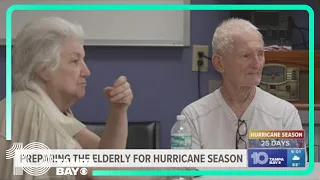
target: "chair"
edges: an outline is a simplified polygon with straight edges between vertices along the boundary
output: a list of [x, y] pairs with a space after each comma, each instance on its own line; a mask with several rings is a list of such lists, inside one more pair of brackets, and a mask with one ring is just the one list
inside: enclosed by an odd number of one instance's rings
[[[128, 125], [128, 136], [127, 140], [126, 149], [160, 149], [160, 122], [156, 121], [146, 121], [144, 122], [129, 122]], [[105, 127], [105, 123], [84, 123], [88, 129], [92, 131], [101, 137], [103, 133]]]

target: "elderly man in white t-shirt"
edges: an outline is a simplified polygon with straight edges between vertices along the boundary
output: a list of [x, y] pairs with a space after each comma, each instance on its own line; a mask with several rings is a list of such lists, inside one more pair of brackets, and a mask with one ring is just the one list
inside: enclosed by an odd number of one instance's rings
[[262, 90], [257, 86], [260, 82], [263, 67], [265, 63], [263, 38], [261, 34], [254, 25], [247, 21], [242, 19], [233, 18], [223, 22], [216, 30], [214, 34], [212, 44], [213, 52], [212, 63], [216, 70], [222, 74], [222, 86], [210, 94], [192, 103], [183, 109], [182, 114], [186, 116], [193, 132], [193, 139], [192, 143], [194, 149], [243, 149], [247, 148], [248, 136], [249, 129], [256, 130], [302, 130], [302, 124], [297, 109], [291, 104]]

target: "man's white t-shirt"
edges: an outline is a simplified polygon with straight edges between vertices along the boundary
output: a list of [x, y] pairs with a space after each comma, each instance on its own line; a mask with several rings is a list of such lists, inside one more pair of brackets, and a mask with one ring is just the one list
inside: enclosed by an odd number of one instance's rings
[[[212, 93], [192, 103], [183, 109], [182, 114], [186, 116], [189, 124], [192, 130], [192, 149], [236, 149], [236, 133], [238, 125], [238, 118], [223, 98], [219, 88]], [[255, 97], [240, 119], [245, 121], [247, 125], [247, 130], [302, 130], [302, 124], [297, 110], [294, 105], [273, 95], [262, 90], [258, 87], [256, 87], [256, 92]], [[240, 133], [245, 133], [245, 127], [243, 124], [240, 128]], [[243, 138], [248, 143], [248, 135]], [[239, 145], [241, 145], [241, 141], [239, 141]]]

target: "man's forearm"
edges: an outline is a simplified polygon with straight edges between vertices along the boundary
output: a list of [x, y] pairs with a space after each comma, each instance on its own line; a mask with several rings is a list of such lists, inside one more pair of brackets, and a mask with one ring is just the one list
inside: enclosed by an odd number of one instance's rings
[[110, 111], [108, 119], [106, 123], [104, 132], [99, 144], [99, 148], [102, 149], [125, 149], [127, 140], [128, 130], [127, 109], [127, 108], [118, 109], [116, 108], [110, 108]]

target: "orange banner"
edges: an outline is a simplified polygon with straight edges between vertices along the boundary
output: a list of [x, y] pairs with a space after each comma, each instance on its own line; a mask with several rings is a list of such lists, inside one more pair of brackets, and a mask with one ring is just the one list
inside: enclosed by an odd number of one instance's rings
[[249, 133], [249, 139], [304, 139], [304, 131], [302, 130], [287, 130], [283, 131], [279, 130], [275, 131], [265, 130], [250, 130]]

